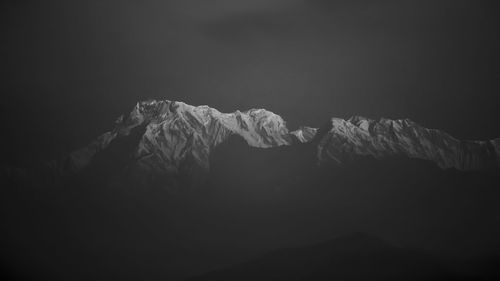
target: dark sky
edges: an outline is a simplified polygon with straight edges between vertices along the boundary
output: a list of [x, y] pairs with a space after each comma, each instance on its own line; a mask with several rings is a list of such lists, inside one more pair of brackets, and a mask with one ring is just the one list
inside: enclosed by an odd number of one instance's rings
[[263, 107], [278, 113], [288, 121], [291, 130], [300, 125], [319, 126], [331, 116], [344, 117], [363, 115], [369, 117], [410, 118], [428, 127], [439, 128], [465, 139], [500, 137], [498, 101], [500, 73], [500, 57], [499, 10], [492, 1], [379, 1], [279, 0], [77, 1], [11, 1], [0, 4], [2, 98], [1, 109], [4, 128], [2, 153], [12, 160], [22, 154], [30, 158], [50, 157], [82, 145], [111, 127], [114, 118], [131, 108], [138, 100], [153, 97], [184, 101], [194, 105], [207, 104], [223, 111]]

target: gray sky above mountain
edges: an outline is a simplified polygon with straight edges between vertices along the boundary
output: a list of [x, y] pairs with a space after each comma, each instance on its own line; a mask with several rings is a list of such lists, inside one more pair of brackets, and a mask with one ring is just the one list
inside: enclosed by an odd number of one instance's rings
[[[493, 102], [499, 91], [500, 36], [498, 30], [498, 10], [493, 1], [395, 1], [251, 0], [180, 1], [4, 1], [1, 5], [1, 29], [3, 36], [1, 73], [4, 81], [1, 86], [7, 102], [2, 102], [2, 114], [13, 143], [27, 145], [38, 144], [48, 155], [82, 145], [109, 127], [116, 116], [130, 109], [137, 100], [153, 97], [178, 100], [195, 105], [207, 104], [224, 112], [261, 106], [282, 115], [293, 129], [299, 125], [318, 126], [329, 117], [359, 115], [375, 118], [384, 117], [395, 118], [408, 117], [426, 126], [442, 129], [462, 138], [488, 138], [499, 137], [498, 106]], [[18, 123], [29, 124], [30, 130], [20, 127]]]

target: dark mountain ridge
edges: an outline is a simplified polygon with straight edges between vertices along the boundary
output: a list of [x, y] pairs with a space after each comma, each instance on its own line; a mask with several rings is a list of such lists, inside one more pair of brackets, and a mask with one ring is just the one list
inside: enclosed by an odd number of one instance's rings
[[355, 233], [334, 238], [319, 244], [273, 251], [253, 260], [221, 270], [208, 273], [188, 280], [196, 281], [221, 280], [348, 280], [476, 280], [471, 277], [467, 279], [452, 272], [438, 260], [431, 256], [419, 252], [396, 247], [374, 236], [362, 233]]

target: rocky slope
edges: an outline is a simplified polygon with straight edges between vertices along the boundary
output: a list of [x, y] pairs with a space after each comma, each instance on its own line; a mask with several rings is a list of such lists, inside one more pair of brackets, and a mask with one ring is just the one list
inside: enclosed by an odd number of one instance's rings
[[377, 121], [357, 116], [346, 120], [333, 117], [328, 124], [320, 129], [307, 127], [302, 127], [295, 131], [289, 131], [284, 120], [278, 115], [264, 109], [253, 109], [243, 112], [223, 113], [207, 106], [193, 106], [180, 102], [164, 100], [149, 100], [137, 103], [129, 115], [119, 117], [113, 129], [105, 133], [88, 145], [71, 153], [66, 157], [50, 163], [49, 167], [57, 176], [77, 173], [94, 163], [98, 157], [123, 140], [134, 138], [138, 139], [118, 154], [127, 154], [127, 169], [133, 173], [144, 174], [151, 176], [165, 176], [181, 174], [206, 173], [209, 169], [209, 155], [215, 147], [233, 135], [241, 136], [252, 147], [265, 148], [306, 143], [316, 146], [318, 162], [333, 161], [340, 164], [364, 156], [379, 158], [391, 156], [404, 156], [434, 161], [440, 168], [453, 168], [461, 170], [478, 170], [497, 167], [500, 153], [500, 139], [485, 141], [468, 141], [458, 140], [446, 133], [438, 130], [425, 128], [407, 119], [401, 120], [381, 119]]
[[137, 103], [128, 116], [120, 116], [117, 120], [114, 128], [100, 136], [96, 140], [85, 147], [72, 152], [66, 157], [50, 163], [50, 167], [59, 175], [71, 174], [82, 170], [92, 164], [98, 156], [108, 150], [116, 143], [124, 139], [130, 138], [134, 135], [140, 134], [138, 142], [126, 152], [130, 156], [129, 167], [133, 165], [133, 170], [137, 172], [158, 175], [167, 175], [197, 171], [206, 172], [209, 168], [209, 156], [212, 149], [232, 135], [238, 135], [245, 139], [250, 146], [262, 148], [293, 144], [292, 136], [288, 131], [284, 121], [281, 117], [269, 111], [262, 109], [252, 109], [244, 112], [222, 113], [215, 109], [205, 106], [193, 106], [180, 102], [164, 100], [150, 100]]
[[320, 161], [328, 161], [332, 160], [341, 163], [356, 156], [370, 155], [376, 158], [381, 158], [389, 156], [404, 156], [432, 161], [442, 168], [454, 168], [460, 170], [481, 170], [495, 167], [498, 163], [500, 152], [500, 139], [485, 141], [479, 141], [459, 140], [442, 131], [425, 128], [410, 120], [406, 119], [399, 120], [381, 119], [377, 121], [356, 116], [346, 120], [332, 117], [330, 129], [320, 140], [318, 146], [318, 157]]

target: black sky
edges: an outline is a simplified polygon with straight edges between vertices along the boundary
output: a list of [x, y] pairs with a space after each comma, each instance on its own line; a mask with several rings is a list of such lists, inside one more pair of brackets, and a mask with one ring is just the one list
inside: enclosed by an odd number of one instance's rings
[[499, 91], [500, 57], [499, 10], [493, 1], [400, 1], [252, 0], [180, 1], [3, 1], [0, 10], [1, 34], [2, 118], [4, 125], [3, 154], [12, 161], [20, 155], [31, 158], [50, 157], [82, 145], [111, 127], [114, 118], [131, 108], [137, 100], [153, 97], [184, 101], [194, 105], [207, 104], [224, 112], [261, 106], [284, 116], [292, 130], [299, 125], [319, 126], [331, 116], [344, 117], [363, 115], [369, 117], [410, 118], [426, 126], [443, 129], [461, 138], [490, 138], [500, 136], [498, 105], [495, 101]]

